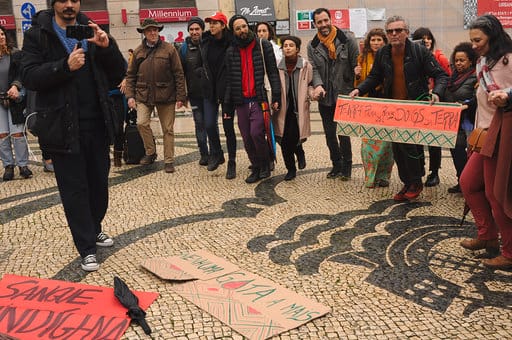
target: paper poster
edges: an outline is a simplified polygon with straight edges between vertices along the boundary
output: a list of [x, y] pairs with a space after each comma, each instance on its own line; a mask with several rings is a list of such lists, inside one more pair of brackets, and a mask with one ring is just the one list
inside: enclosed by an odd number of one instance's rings
[[[201, 250], [163, 259], [159, 258], [143, 261], [142, 266], [150, 271], [156, 270], [155, 274], [160, 277], [164, 277], [169, 280], [181, 280], [169, 288], [231, 327], [249, 339], [266, 339], [304, 324], [329, 312], [329, 308], [319, 303], [285, 288], [270, 280], [244, 270], [229, 262], [205, 251]], [[194, 277], [192, 281], [181, 281], [184, 277]]]
[[[114, 295], [113, 288], [102, 287], [63, 281], [43, 279], [5, 274], [0, 282], [0, 334], [4, 333], [18, 339], [32, 340], [37, 339], [120, 339], [130, 324], [131, 320], [126, 314], [127, 310], [117, 299]], [[139, 300], [140, 307], [145, 310], [152, 304], [159, 294], [155, 293], [133, 291]]]
[[461, 105], [448, 103], [436, 103], [432, 105], [428, 102], [357, 97], [353, 98], [346, 96], [340, 95], [337, 102], [334, 120], [338, 122], [340, 134], [388, 141], [417, 144], [430, 145], [454, 148], [460, 121]]

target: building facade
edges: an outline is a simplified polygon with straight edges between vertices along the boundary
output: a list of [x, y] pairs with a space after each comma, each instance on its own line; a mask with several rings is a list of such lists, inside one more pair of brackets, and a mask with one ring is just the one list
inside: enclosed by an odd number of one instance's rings
[[[453, 47], [459, 42], [468, 40], [468, 33], [464, 26], [483, 9], [488, 11], [489, 0], [412, 0], [408, 1], [394, 0], [321, 0], [313, 3], [309, 0], [121, 0], [86, 0], [81, 3], [81, 9], [95, 21], [116, 38], [122, 51], [126, 52], [130, 48], [134, 48], [140, 43], [141, 35], [136, 30], [142, 20], [151, 17], [164, 24], [164, 29], [161, 34], [166, 41], [181, 42], [186, 36], [186, 22], [192, 16], [208, 17], [218, 10], [223, 12], [229, 17], [236, 13], [255, 16], [250, 18], [254, 21], [271, 21], [279, 35], [293, 34], [303, 39], [303, 47], [317, 32], [312, 24], [311, 11], [317, 7], [325, 7], [331, 9], [331, 15], [336, 25], [355, 33], [358, 38], [362, 38], [367, 30], [376, 27], [383, 27], [387, 17], [400, 14], [409, 20], [411, 31], [420, 26], [429, 27], [433, 32], [440, 48], [449, 56]], [[0, 25], [7, 27], [10, 37], [15, 38], [18, 46], [22, 45], [24, 31], [30, 27], [30, 18], [36, 12], [49, 7], [49, 2], [45, 0], [0, 0]], [[512, 26], [512, 8], [508, 7], [508, 12], [500, 12], [506, 28]], [[498, 10], [501, 2], [510, 2], [510, 0], [497, 1], [493, 0], [492, 4]]]

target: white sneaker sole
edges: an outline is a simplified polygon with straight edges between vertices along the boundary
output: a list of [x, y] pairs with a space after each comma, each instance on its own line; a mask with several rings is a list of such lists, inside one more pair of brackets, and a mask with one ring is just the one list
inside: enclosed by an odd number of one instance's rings
[[97, 271], [99, 268], [100, 267], [99, 264], [91, 265], [92, 264], [87, 265], [81, 264], [81, 268], [85, 271], [90, 272]]
[[109, 247], [113, 246], [114, 242], [113, 240], [109, 240], [111, 241], [101, 242], [96, 242], [96, 245], [100, 247]]

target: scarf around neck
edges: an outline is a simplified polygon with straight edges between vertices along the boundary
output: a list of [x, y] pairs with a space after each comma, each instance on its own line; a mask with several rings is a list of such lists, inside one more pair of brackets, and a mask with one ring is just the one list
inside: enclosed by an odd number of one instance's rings
[[447, 90], [448, 89], [452, 92], [456, 91], [470, 76], [475, 74], [475, 68], [471, 67], [463, 73], [459, 73], [456, 71], [454, 71], [450, 80], [447, 86]]
[[482, 56], [478, 61], [476, 67], [476, 71], [478, 80], [483, 89], [487, 92], [489, 92], [500, 89], [500, 88], [495, 82], [490, 70], [489, 66], [487, 64], [486, 56]]
[[330, 59], [335, 60], [336, 58], [336, 47], [334, 41], [336, 37], [337, 33], [337, 29], [335, 26], [331, 26], [332, 28], [330, 33], [326, 36], [321, 35], [318, 31], [317, 36], [322, 44], [328, 49]]

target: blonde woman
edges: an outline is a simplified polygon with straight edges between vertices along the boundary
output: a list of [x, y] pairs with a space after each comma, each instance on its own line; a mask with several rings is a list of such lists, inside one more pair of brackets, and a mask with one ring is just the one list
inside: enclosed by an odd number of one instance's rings
[[[361, 153], [362, 161], [365, 173], [365, 183], [366, 188], [385, 187], [389, 186], [389, 181], [394, 161], [393, 158], [391, 142], [362, 138]], [[367, 77], [371, 70], [376, 52], [388, 42], [384, 29], [376, 28], [369, 31], [365, 39], [363, 51], [358, 57], [358, 65], [354, 68], [355, 76], [354, 86], [357, 87]], [[369, 93], [369, 97], [382, 97], [382, 87], [379, 87]]]

